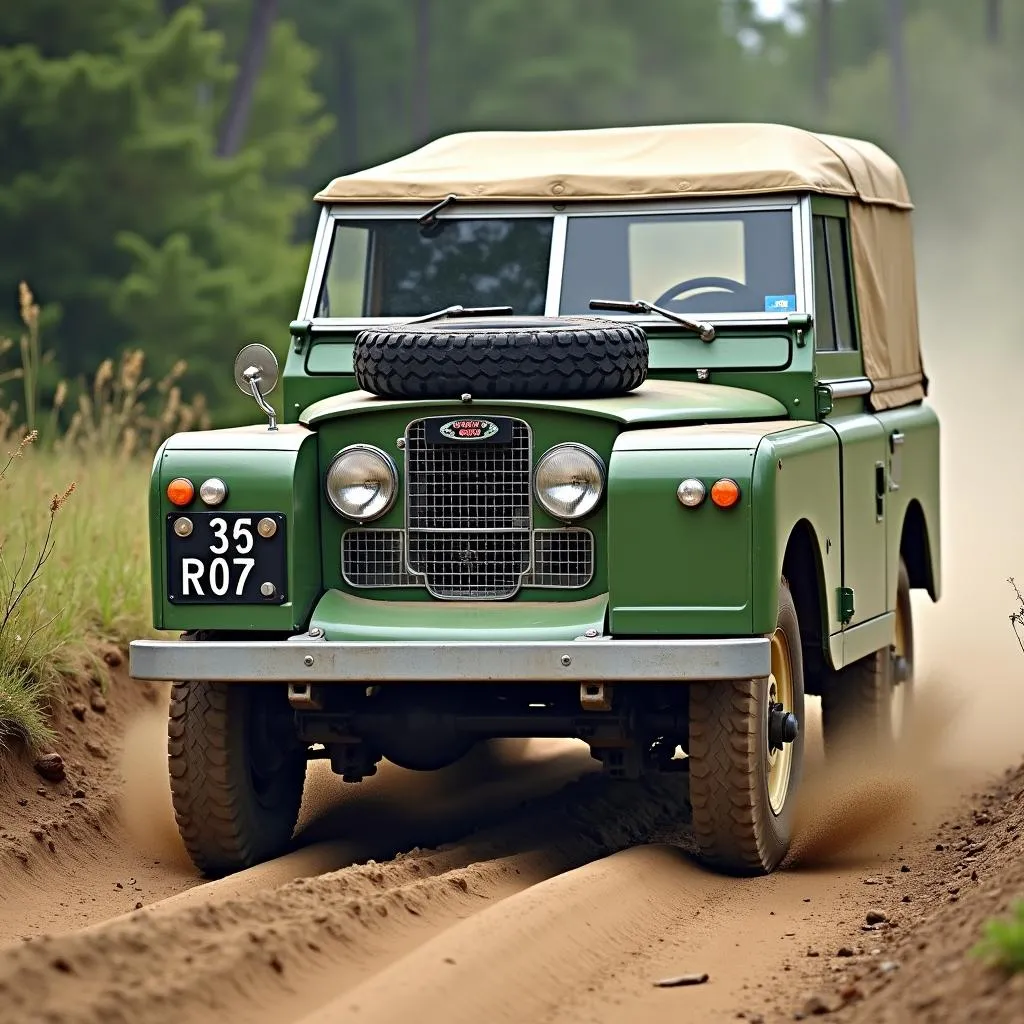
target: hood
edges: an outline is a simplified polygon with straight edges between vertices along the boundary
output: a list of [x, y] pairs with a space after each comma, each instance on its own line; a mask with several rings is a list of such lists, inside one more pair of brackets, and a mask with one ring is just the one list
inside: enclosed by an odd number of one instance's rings
[[[612, 398], [543, 399], [478, 399], [473, 404], [490, 408], [535, 409], [559, 412], [575, 412], [628, 425], [655, 423], [676, 423], [739, 420], [779, 419], [787, 417], [787, 411], [779, 401], [757, 391], [720, 385], [650, 379], [629, 394]], [[299, 423], [308, 427], [336, 418], [399, 408], [438, 407], [466, 410], [467, 406], [456, 398], [447, 402], [434, 399], [417, 401], [380, 398], [365, 391], [356, 390], [321, 400], [309, 406], [300, 414]]]

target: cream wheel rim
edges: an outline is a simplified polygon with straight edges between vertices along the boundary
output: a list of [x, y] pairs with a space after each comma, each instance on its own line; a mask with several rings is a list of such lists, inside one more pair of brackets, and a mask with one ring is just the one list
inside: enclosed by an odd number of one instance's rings
[[770, 715], [773, 704], [781, 704], [785, 713], [794, 713], [794, 693], [792, 659], [788, 638], [783, 630], [777, 629], [771, 639], [771, 673], [768, 680], [768, 695], [766, 715], [765, 743], [767, 763], [767, 787], [769, 804], [774, 815], [780, 815], [786, 803], [792, 771], [793, 755], [793, 743], [784, 743], [781, 748], [772, 749], [770, 739]]

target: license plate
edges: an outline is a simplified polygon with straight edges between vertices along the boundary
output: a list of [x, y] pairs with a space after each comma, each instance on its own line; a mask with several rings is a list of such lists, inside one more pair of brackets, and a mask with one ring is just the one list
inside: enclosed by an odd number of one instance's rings
[[[169, 514], [166, 522], [168, 561], [168, 601], [177, 604], [281, 604], [287, 600], [285, 516], [279, 513], [190, 512]], [[276, 525], [271, 537], [261, 536], [258, 526], [262, 520], [270, 520]], [[182, 519], [191, 524], [191, 531], [184, 536], [185, 525], [176, 526]]]

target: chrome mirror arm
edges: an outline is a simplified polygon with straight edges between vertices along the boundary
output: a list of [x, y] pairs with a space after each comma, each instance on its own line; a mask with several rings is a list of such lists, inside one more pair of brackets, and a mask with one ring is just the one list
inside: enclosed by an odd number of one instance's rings
[[274, 431], [278, 430], [276, 412], [263, 395], [260, 389], [261, 369], [255, 366], [250, 366], [243, 372], [242, 376], [249, 386], [252, 396], [269, 420], [268, 431]]

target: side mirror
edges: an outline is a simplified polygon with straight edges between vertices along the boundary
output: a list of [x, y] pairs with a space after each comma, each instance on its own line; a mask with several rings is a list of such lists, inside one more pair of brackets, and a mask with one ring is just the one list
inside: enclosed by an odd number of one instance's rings
[[267, 346], [254, 342], [243, 347], [236, 357], [234, 364], [234, 379], [236, 384], [243, 393], [252, 396], [269, 420], [269, 430], [277, 430], [277, 414], [264, 397], [275, 389], [279, 378], [279, 366], [275, 355]]

